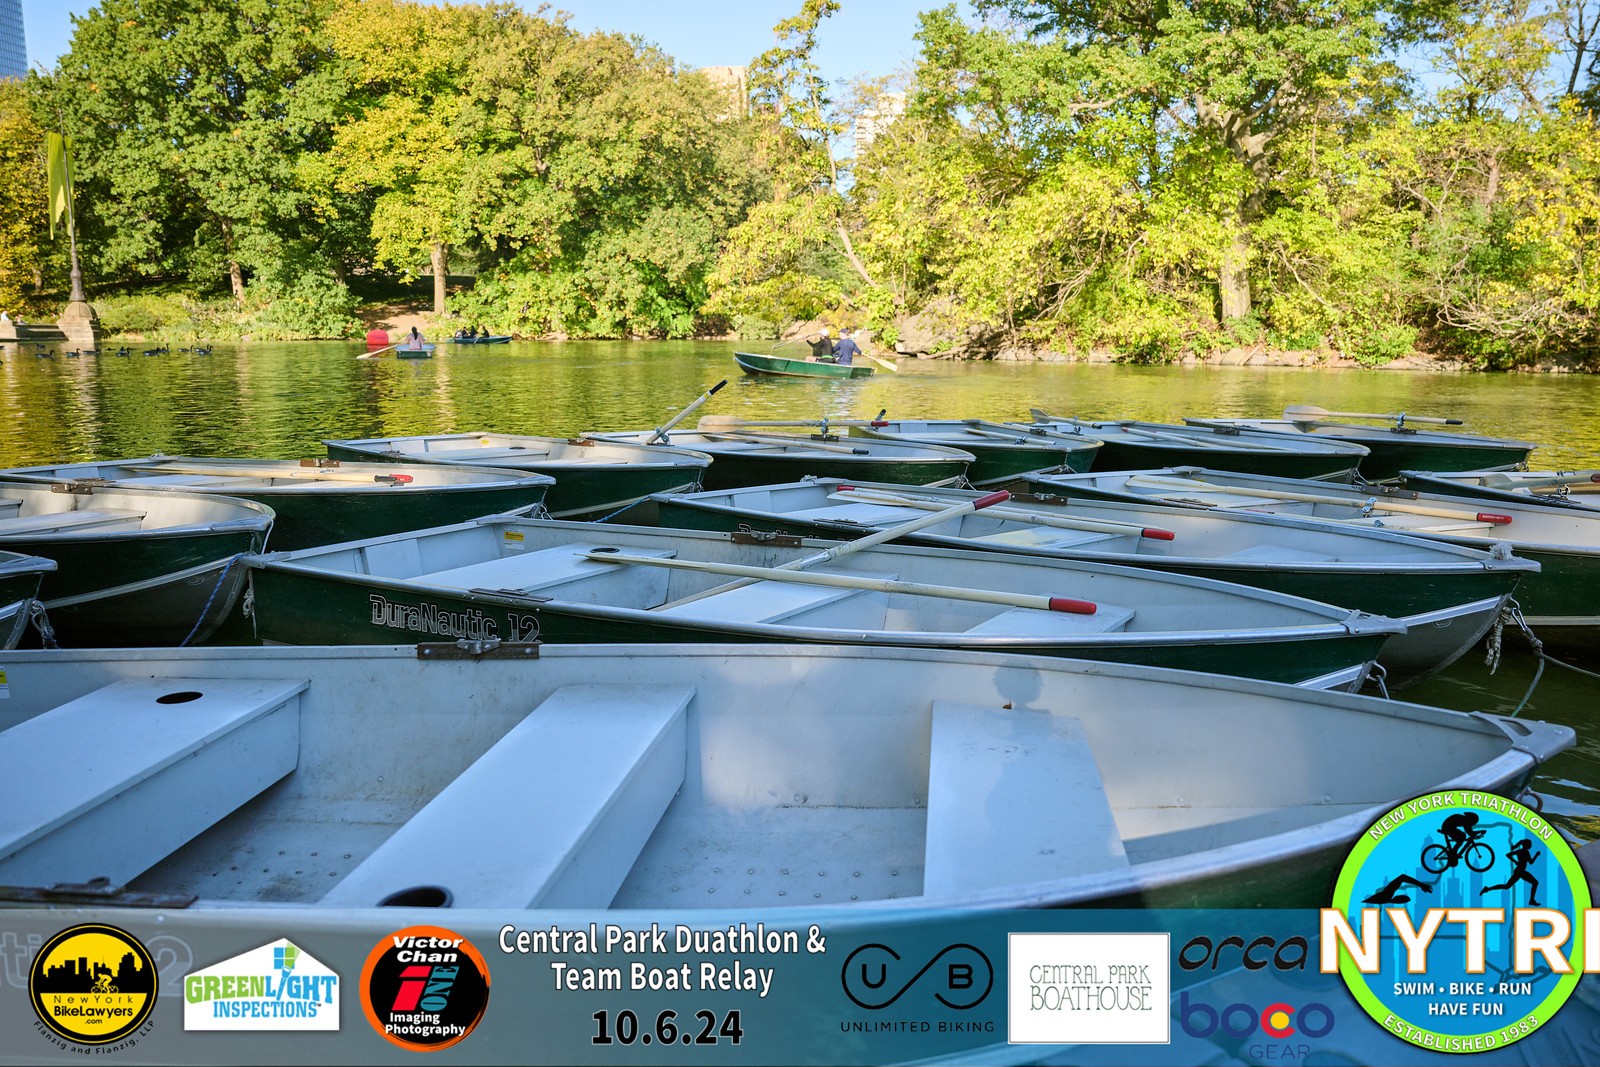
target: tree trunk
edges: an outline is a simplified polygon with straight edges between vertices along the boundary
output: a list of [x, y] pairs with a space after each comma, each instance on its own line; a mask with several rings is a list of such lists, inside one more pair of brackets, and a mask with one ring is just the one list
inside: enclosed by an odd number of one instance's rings
[[236, 261], [229, 260], [229, 275], [232, 294], [236, 302], [242, 302], [244, 295], [244, 281], [242, 275], [242, 266]]
[[439, 316], [445, 313], [448, 246], [441, 241], [433, 246], [431, 259], [434, 283], [434, 313]]
[[1248, 316], [1251, 309], [1251, 294], [1248, 268], [1250, 247], [1248, 231], [1245, 227], [1244, 220], [1240, 219], [1230, 245], [1224, 250], [1219, 275], [1219, 284], [1221, 300], [1221, 315], [1223, 323]]

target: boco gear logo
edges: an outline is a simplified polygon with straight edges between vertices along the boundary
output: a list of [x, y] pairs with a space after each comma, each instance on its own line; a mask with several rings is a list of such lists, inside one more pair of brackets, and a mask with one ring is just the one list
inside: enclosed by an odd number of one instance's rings
[[884, 944], [872, 943], [858, 948], [845, 959], [841, 974], [843, 989], [853, 1003], [868, 1010], [883, 1010], [893, 1005], [906, 993], [921, 982], [932, 997], [948, 1008], [965, 1011], [981, 1003], [992, 989], [994, 973], [988, 957], [974, 945], [959, 943], [945, 946], [920, 966], [907, 963], [898, 952]]
[[1489, 1051], [1514, 1042], [1550, 1020], [1575, 989], [1582, 970], [1600, 970], [1589, 890], [1575, 855], [1551, 825], [1525, 806], [1492, 794], [1453, 790], [1421, 797], [1394, 808], [1369, 828], [1346, 861], [1335, 888], [1333, 907], [1322, 910], [1320, 965], [1325, 974], [1337, 969], [1362, 1008], [1392, 1034], [1427, 1050], [1463, 1053]]
[[37, 1015], [52, 1032], [71, 1042], [84, 1045], [108, 1045], [129, 1037], [145, 1022], [154, 1007], [159, 981], [152, 956], [140, 941], [117, 927], [93, 923], [70, 927], [51, 938], [36, 955], [29, 976], [30, 1001]]
[[365, 962], [360, 985], [364, 1013], [375, 1030], [392, 1044], [414, 1051], [433, 1051], [450, 1047], [467, 1037], [481, 1020], [488, 1003], [490, 977], [485, 959], [471, 943], [448, 929], [419, 925], [395, 932], [374, 948]]

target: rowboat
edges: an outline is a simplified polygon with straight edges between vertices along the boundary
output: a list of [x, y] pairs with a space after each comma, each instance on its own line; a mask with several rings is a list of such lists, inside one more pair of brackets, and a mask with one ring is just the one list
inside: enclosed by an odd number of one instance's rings
[[582, 519], [601, 517], [634, 504], [653, 493], [682, 491], [698, 484], [711, 462], [709, 456], [681, 448], [653, 447], [576, 438], [556, 438], [486, 432], [349, 440], [323, 440], [332, 459], [392, 463], [397, 461], [510, 469], [546, 475], [556, 480], [547, 490], [545, 506], [555, 518]]
[[480, 335], [475, 337], [455, 336], [450, 339], [451, 344], [471, 345], [508, 344], [512, 339], [510, 335]]
[[0, 471], [0, 478], [34, 482], [99, 485], [125, 489], [156, 488], [181, 492], [238, 497], [270, 506], [276, 514], [271, 540], [274, 548], [294, 549], [401, 532], [540, 505], [553, 478], [527, 472], [478, 467], [436, 465], [343, 463], [337, 460], [257, 460], [157, 455], [147, 457], [39, 466]]
[[1035, 436], [1065, 435], [1070, 439], [1092, 438], [1104, 442], [1093, 463], [1096, 470], [1147, 469], [1185, 464], [1289, 477], [1350, 480], [1366, 453], [1364, 447], [1343, 442], [1294, 439], [1263, 433], [1235, 432], [1227, 428], [1184, 426], [1134, 421], [1092, 421], [1038, 416], [1033, 423], [1015, 423]]
[[[1368, 481], [1395, 479], [1406, 469], [1441, 471], [1478, 470], [1507, 470], [1524, 465], [1537, 443], [1467, 434], [1418, 430], [1402, 423], [1386, 427], [1333, 422], [1280, 419], [1184, 419], [1191, 426], [1217, 428], [1236, 427], [1242, 430], [1270, 433], [1287, 440], [1317, 440], [1363, 445], [1371, 454], [1360, 461], [1360, 475]], [[1216, 469], [1220, 467], [1202, 458], [1169, 464], [1152, 464], [1147, 466], [1199, 465]], [[1270, 471], [1249, 471], [1245, 473], [1276, 474]]]
[[[1194, 512], [1147, 504], [1021, 496], [1008, 503], [909, 534], [906, 542], [944, 547], [1049, 556], [1170, 571], [1273, 590], [1398, 619], [1409, 629], [1385, 645], [1379, 658], [1393, 688], [1415, 682], [1453, 662], [1489, 630], [1520, 577], [1537, 569], [1536, 563], [1493, 552], [1433, 542], [1387, 530], [1337, 527], [1307, 519], [1255, 514]], [[774, 531], [797, 535], [852, 538], [979, 494], [961, 490], [808, 479], [797, 483], [657, 498], [661, 525], [698, 529]], [[1100, 523], [1108, 529], [1083, 529], [1085, 523]]]
[[917, 444], [931, 444], [958, 448], [973, 454], [975, 459], [967, 474], [968, 481], [975, 486], [997, 486], [1012, 483], [1021, 473], [1047, 468], [1075, 471], [1089, 470], [1102, 446], [1100, 439], [1081, 436], [1075, 439], [1064, 435], [1045, 438], [1014, 426], [977, 420], [887, 420], [877, 419], [864, 426], [855, 426], [853, 431], [868, 437]]
[[1600, 486], [1595, 480], [1600, 474], [1596, 471], [1483, 471], [1449, 472], [1405, 470], [1401, 474], [1401, 482], [1405, 487], [1432, 493], [1512, 504], [1535, 504], [1584, 510], [1600, 510]]
[[56, 562], [56, 569], [44, 576], [39, 595], [57, 640], [66, 645], [170, 645], [206, 639], [227, 616], [243, 588], [248, 568], [235, 565], [240, 556], [262, 550], [274, 517], [271, 508], [245, 500], [150, 489], [140, 491], [82, 485], [69, 490], [36, 483], [5, 481], [0, 482], [0, 550], [45, 557]]
[[1300, 517], [1346, 527], [1377, 527], [1444, 543], [1479, 548], [1503, 547], [1541, 567], [1521, 580], [1515, 595], [1526, 619], [1541, 638], [1592, 654], [1600, 621], [1600, 513], [1521, 502], [1490, 504], [1392, 486], [1354, 487], [1255, 477], [1191, 468], [1162, 471], [1096, 475], [1041, 476], [1031, 481], [1035, 489], [1073, 496], [1096, 495], [1107, 499], [1153, 501], [1186, 507]]
[[430, 358], [436, 347], [433, 343], [424, 343], [419, 345], [402, 344], [395, 348], [395, 357], [402, 359], [423, 359]]
[[764, 375], [797, 377], [844, 379], [857, 379], [870, 377], [874, 372], [874, 368], [864, 363], [855, 363], [848, 365], [819, 362], [806, 358], [788, 358], [770, 355], [736, 352], [734, 358], [742, 370], [749, 375]]
[[[257, 634], [268, 642], [299, 644], [378, 644], [442, 638], [540, 640], [544, 642], [760, 641], [1009, 651], [1177, 667], [1327, 687], [1358, 688], [1384, 640], [1403, 629], [1393, 621], [1269, 592], [1147, 570], [965, 551], [880, 545], [859, 550], [837, 542], [495, 517], [426, 531], [251, 559]], [[809, 558], [818, 561], [803, 569], [781, 569]]]
[[[741, 487], [786, 481], [809, 475], [921, 485], [953, 484], [962, 478], [975, 457], [971, 452], [943, 446], [853, 438], [826, 432], [810, 435], [732, 429], [725, 431], [671, 431], [665, 439], [675, 447], [691, 449], [715, 458], [702, 480], [705, 489]], [[588, 439], [641, 445], [656, 435], [656, 430], [586, 433]]]
[[1210, 674], [991, 653], [803, 645], [478, 645], [468, 642], [418, 646], [31, 651], [7, 654], [8, 699], [0, 702], [0, 881], [7, 899], [153, 907], [202, 909], [220, 927], [250, 904], [331, 934], [366, 923], [379, 941], [404, 924], [403, 913], [363, 910], [385, 902], [498, 912], [527, 909], [650, 909], [664, 923], [764, 918], [873, 915], [928, 922], [923, 906], [996, 908], [1079, 905], [1316, 907], [1358, 835], [1385, 809], [1407, 798], [1446, 788], [1517, 794], [1542, 762], [1574, 743], [1569, 728]]
[[0, 552], [0, 649], [14, 649], [26, 629], [44, 574], [57, 569], [53, 560], [11, 552]]

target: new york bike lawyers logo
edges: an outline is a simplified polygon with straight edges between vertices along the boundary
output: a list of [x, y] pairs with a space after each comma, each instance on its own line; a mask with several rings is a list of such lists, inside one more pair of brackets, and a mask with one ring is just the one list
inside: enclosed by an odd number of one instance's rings
[[397, 931], [376, 946], [365, 961], [360, 986], [363, 1010], [369, 1022], [382, 1037], [399, 1047], [415, 1051], [435, 1051], [452, 1046], [467, 1037], [481, 1020], [488, 1004], [490, 977], [485, 959], [471, 943], [449, 929], [431, 926], [416, 926]]
[[159, 986], [153, 956], [139, 940], [120, 928], [98, 923], [76, 925], [54, 935], [36, 954], [29, 975], [29, 998], [39, 1019], [55, 1036], [77, 1045], [131, 1045], [154, 1007]]
[[1499, 796], [1469, 791], [1447, 791], [1413, 799], [1394, 808], [1367, 830], [1346, 861], [1336, 885], [1332, 908], [1322, 910], [1320, 965], [1325, 973], [1337, 968], [1361, 1007], [1391, 1034], [1428, 1050], [1461, 1053], [1492, 1051], [1521, 1039], [1549, 1021], [1573, 992], [1583, 969], [1596, 969], [1585, 929], [1591, 902], [1587, 882], [1572, 850], [1550, 824], [1529, 808]]

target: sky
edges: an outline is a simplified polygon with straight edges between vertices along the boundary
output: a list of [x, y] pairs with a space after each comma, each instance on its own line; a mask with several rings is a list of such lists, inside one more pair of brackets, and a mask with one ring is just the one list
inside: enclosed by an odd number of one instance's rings
[[[604, 30], [636, 34], [655, 43], [681, 63], [691, 66], [743, 65], [773, 44], [772, 26], [799, 11], [799, 0], [562, 0], [550, 6], [571, 13], [573, 26], [581, 31]], [[830, 82], [885, 75], [912, 64], [917, 54], [917, 12], [943, 5], [947, 0], [844, 0], [840, 11], [822, 24], [816, 58]], [[29, 67], [50, 67], [68, 50], [72, 33], [71, 14], [83, 15], [95, 5], [89, 0], [22, 0]], [[537, 9], [536, 0], [518, 0], [525, 9]]]

